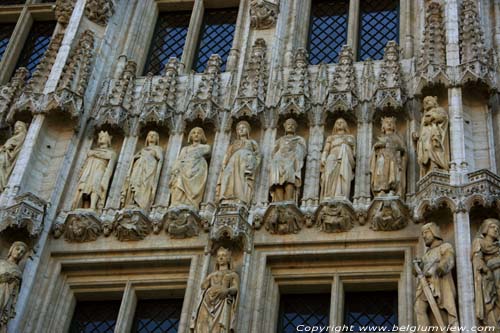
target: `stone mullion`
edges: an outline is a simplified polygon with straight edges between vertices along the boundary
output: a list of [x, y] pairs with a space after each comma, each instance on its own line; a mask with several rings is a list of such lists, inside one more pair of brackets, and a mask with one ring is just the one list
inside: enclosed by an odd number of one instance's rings
[[448, 91], [450, 127], [450, 151], [451, 157], [450, 180], [452, 184], [460, 184], [466, 181], [466, 175], [468, 167], [466, 162], [465, 135], [463, 115], [462, 92], [460, 87], [451, 87]]
[[351, 46], [355, 60], [357, 57], [358, 40], [359, 22], [359, 18], [360, 0], [350, 0], [349, 3], [348, 24], [347, 41], [347, 45]]
[[343, 316], [344, 308], [343, 310], [344, 298], [344, 294], [343, 285], [341, 279], [339, 275], [335, 275], [332, 282], [331, 289], [330, 313], [329, 320], [329, 325], [333, 327], [343, 326]]
[[310, 134], [309, 136], [307, 160], [305, 167], [304, 188], [302, 198], [302, 206], [310, 207], [319, 204], [320, 182], [320, 177], [321, 157], [324, 139], [324, 126], [313, 125], [310, 129]]
[[[373, 124], [366, 119], [360, 119], [357, 124], [356, 153], [356, 160], [354, 192], [354, 204], [357, 206], [361, 206], [365, 208], [369, 205], [371, 197], [370, 190], [370, 177], [369, 162], [372, 143], [372, 128]], [[364, 118], [369, 112], [370, 105], [368, 103], [364, 103], [361, 107], [361, 114]]]
[[123, 141], [121, 150], [115, 166], [114, 174], [112, 178], [112, 182], [108, 193], [108, 197], [105, 204], [106, 209], [120, 209], [120, 202], [121, 194], [124, 184], [125, 179], [128, 173], [130, 164], [134, 156], [138, 140], [137, 134], [132, 136], [126, 136]]
[[170, 195], [169, 183], [170, 179], [170, 173], [173, 166], [179, 154], [182, 147], [183, 138], [184, 136], [182, 131], [177, 133], [172, 133], [169, 138], [167, 148], [164, 155], [164, 160], [162, 168], [155, 198], [155, 204], [161, 206], [167, 207], [169, 203]]
[[405, 59], [409, 59], [413, 57], [414, 52], [413, 47], [414, 38], [412, 32], [412, 24], [414, 21], [411, 15], [411, 0], [400, 0], [400, 30], [399, 43], [402, 47], [403, 51], [403, 56]]
[[204, 9], [204, 5], [203, 0], [196, 0], [191, 14], [191, 17], [183, 51], [181, 62], [184, 66], [181, 74], [190, 72], [193, 64], [194, 58], [196, 54], [197, 49], [198, 41], [200, 37], [200, 33], [203, 22]]
[[211, 204], [215, 204], [216, 200], [216, 188], [224, 157], [230, 141], [231, 133], [227, 131], [221, 130], [216, 132], [212, 149], [212, 154], [209, 167], [209, 171], [208, 178], [206, 184], [204, 196], [203, 203]]
[[247, 4], [250, 3], [246, 0], [240, 0], [234, 36], [231, 49], [229, 55], [227, 59], [226, 68], [226, 72], [231, 72], [237, 70], [240, 55], [240, 51], [242, 47], [243, 41], [244, 31], [248, 33], [246, 21], [247, 14], [249, 10]]
[[259, 205], [266, 205], [269, 201], [269, 175], [270, 165], [272, 157], [271, 155], [274, 147], [277, 132], [276, 128], [269, 127], [264, 129], [263, 139], [260, 145], [261, 158], [260, 177], [260, 181], [256, 189], [255, 202]]
[[407, 167], [407, 184], [406, 193], [412, 196], [416, 194], [416, 185], [419, 179], [418, 166], [415, 145], [413, 141], [413, 133], [418, 133], [419, 121], [416, 117], [421, 110], [421, 106], [418, 100], [414, 99], [410, 99], [405, 105], [407, 115], [409, 115], [410, 119], [408, 122], [408, 127], [406, 135], [407, 152], [408, 156]]
[[116, 333], [126, 333], [131, 332], [134, 316], [135, 311], [138, 299], [135, 290], [130, 280], [126, 285], [123, 295], [114, 331]]
[[[200, 266], [199, 262], [201, 257], [208, 257], [206, 256], [198, 255], [192, 257], [190, 267], [188, 278], [185, 291], [180, 320], [179, 321], [178, 332], [188, 332], [189, 324], [191, 318], [191, 314], [194, 310], [194, 306], [196, 306], [196, 302], [197, 300], [196, 295], [197, 295], [196, 291], [200, 290], [200, 286], [201, 282], [197, 277], [200, 272]], [[205, 274], [206, 270], [203, 270], [202, 273]], [[203, 265], [203, 269], [208, 268]], [[205, 264], [206, 260], [202, 263]]]
[[475, 324], [474, 288], [472, 264], [470, 259], [471, 249], [470, 222], [468, 213], [464, 210], [458, 210], [453, 213], [456, 256], [457, 279], [458, 285], [458, 303], [460, 318], [460, 325], [466, 327], [466, 331], [470, 331]]

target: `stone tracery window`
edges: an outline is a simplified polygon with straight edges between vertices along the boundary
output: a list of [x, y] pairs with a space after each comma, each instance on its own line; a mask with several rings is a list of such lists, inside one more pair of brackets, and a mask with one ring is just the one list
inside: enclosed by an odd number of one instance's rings
[[163, 332], [166, 333], [176, 333], [178, 330], [182, 309], [183, 299], [167, 299], [165, 300], [139, 300], [137, 304], [136, 311], [132, 328], [132, 332], [143, 333]]
[[348, 326], [354, 326], [354, 332], [362, 331], [362, 328], [376, 328], [387, 327], [385, 331], [390, 332], [394, 326], [398, 324], [397, 307], [397, 291], [378, 291], [376, 292], [349, 292], [345, 294], [344, 324]]
[[348, 18], [349, 6], [349, 0], [328, 1], [322, 0], [317, 0], [312, 2], [311, 12], [310, 31], [308, 47], [311, 64], [328, 63], [333, 63], [337, 61], [338, 55], [342, 46], [347, 43]]
[[290, 333], [297, 332], [297, 328], [299, 325], [312, 326], [329, 326], [330, 298], [330, 294], [290, 294], [288, 295], [282, 295], [280, 301], [280, 307], [278, 329], [278, 333]]
[[26, 67], [31, 75], [42, 58], [49, 45], [56, 23], [52, 21], [48, 22], [39, 21], [41, 22], [34, 22], [24, 46], [17, 64], [16, 68], [22, 67]]
[[77, 302], [74, 314], [70, 326], [69, 333], [91, 332], [98, 333], [113, 333], [117, 322], [118, 313], [120, 308], [121, 301], [117, 300], [115, 301], [87, 301]]

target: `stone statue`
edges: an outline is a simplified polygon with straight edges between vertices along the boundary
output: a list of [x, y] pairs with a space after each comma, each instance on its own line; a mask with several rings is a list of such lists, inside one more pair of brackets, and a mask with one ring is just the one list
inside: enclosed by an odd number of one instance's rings
[[19, 262], [24, 258], [28, 250], [27, 245], [23, 242], [17, 241], [12, 244], [8, 253], [7, 259], [3, 260], [0, 260], [0, 313], [1, 316], [0, 321], [0, 333], [6, 333], [9, 320], [15, 317], [15, 309], [22, 278], [22, 272], [19, 266]]
[[217, 189], [220, 201], [233, 201], [240, 202], [244, 204], [250, 204], [251, 202], [254, 190], [255, 177], [260, 161], [260, 157], [259, 148], [257, 142], [249, 138], [250, 130], [250, 124], [246, 121], [240, 121], [236, 127], [237, 139], [229, 146], [224, 159]]
[[307, 150], [305, 139], [300, 136], [296, 135], [297, 124], [295, 120], [291, 118], [286, 120], [284, 125], [285, 135], [277, 140], [276, 144], [272, 153], [272, 158], [270, 170], [270, 191], [273, 202], [290, 201], [297, 201], [302, 181], [302, 177], [301, 173]]
[[437, 104], [437, 97], [427, 96], [423, 100], [424, 108], [424, 113], [421, 122], [420, 134], [414, 134], [414, 138], [417, 142], [417, 155], [421, 178], [433, 170], [449, 170], [449, 154], [448, 131], [448, 124], [449, 120], [447, 112]]
[[199, 127], [195, 127], [190, 132], [188, 138], [189, 145], [182, 148], [179, 156], [173, 166], [169, 185], [171, 193], [171, 207], [182, 206], [189, 206], [198, 209], [202, 199], [208, 175], [208, 165], [206, 159], [210, 154], [211, 150], [210, 145], [206, 144], [207, 140], [203, 129]]
[[354, 136], [350, 134], [347, 122], [343, 118], [339, 118], [335, 122], [332, 135], [328, 136], [321, 158], [321, 198], [322, 200], [336, 198], [341, 198], [348, 199], [350, 195], [351, 183], [354, 177], [356, 141]]
[[129, 171], [129, 174], [125, 182], [125, 190], [122, 194], [122, 207], [137, 207], [147, 210], [153, 203], [157, 187], [163, 160], [163, 154], [162, 149], [159, 145], [159, 134], [155, 131], [150, 131], [147, 136], [144, 148], [135, 155]]
[[384, 117], [382, 120], [382, 135], [378, 137], [373, 147], [370, 161], [371, 183], [371, 188], [372, 192], [375, 197], [387, 195], [393, 196], [396, 195], [403, 198], [406, 190], [406, 177], [407, 155], [406, 147], [401, 137], [396, 132], [396, 118], [392, 117]]
[[27, 132], [27, 125], [23, 122], [17, 121], [14, 126], [14, 135], [5, 142], [3, 146], [0, 146], [0, 194], [4, 190], [7, 185], [9, 177], [13, 169], [18, 155], [21, 149], [25, 139]]
[[[455, 255], [454, 250], [451, 244], [443, 242], [439, 227], [435, 223], [431, 222], [422, 226], [422, 236], [427, 249], [425, 255], [420, 259], [415, 259], [418, 269], [422, 275], [418, 282], [416, 294], [415, 308], [417, 325], [421, 327], [426, 327], [431, 325], [431, 320], [429, 315], [431, 315], [434, 323], [441, 321], [446, 325], [458, 329], [458, 321], [456, 305], [456, 290], [452, 275], [452, 270], [455, 264]], [[436, 305], [437, 315], [430, 304], [431, 302]]]
[[91, 149], [88, 154], [78, 182], [77, 191], [73, 203], [73, 209], [80, 208], [90, 209], [94, 210], [103, 208], [105, 203], [110, 182], [116, 161], [116, 153], [111, 147], [111, 137], [107, 131], [101, 131], [98, 136], [97, 148]]
[[478, 233], [472, 244], [472, 260], [474, 275], [475, 297], [475, 310], [476, 316], [480, 324], [490, 326], [499, 327], [500, 311], [500, 254], [499, 233], [500, 221], [491, 218], [483, 221]]
[[216, 271], [211, 273], [206, 277], [201, 286], [202, 292], [202, 296], [191, 321], [191, 332], [196, 333], [225, 333], [234, 332], [239, 289], [239, 277], [237, 273], [231, 269], [231, 251], [222, 247], [217, 250], [217, 256]]

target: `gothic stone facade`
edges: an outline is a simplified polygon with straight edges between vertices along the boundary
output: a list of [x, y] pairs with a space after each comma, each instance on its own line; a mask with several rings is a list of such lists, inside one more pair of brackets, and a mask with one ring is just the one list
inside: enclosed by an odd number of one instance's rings
[[[0, 100], [0, 122], [3, 142], [13, 135], [17, 120], [28, 124], [20, 146], [0, 197], [0, 237], [5, 257], [12, 241], [25, 241], [31, 250], [21, 265], [24, 269], [14, 317], [9, 322], [9, 332], [67, 332], [78, 300], [122, 299], [115, 332], [129, 332], [138, 300], [157, 295], [183, 298], [179, 332], [189, 332], [203, 315], [197, 309], [208, 274], [228, 268], [225, 247], [232, 252], [229, 278], [238, 303], [226, 312], [237, 332], [276, 332], [280, 295], [299, 292], [331, 292], [330, 325], [343, 325], [344, 294], [351, 290], [397, 291], [398, 324], [416, 325], [415, 305], [417, 281], [413, 274], [413, 258], [423, 256], [425, 248], [420, 229], [425, 222], [438, 223], [444, 240], [454, 247], [457, 260], [452, 272], [457, 288], [458, 322], [468, 330], [481, 323], [475, 309], [472, 245], [483, 219], [500, 217], [500, 179], [497, 165], [500, 161], [500, 2], [496, 0], [399, 0], [399, 40], [387, 43], [383, 60], [357, 62], [357, 1], [351, 2], [346, 42], [338, 63], [309, 65], [306, 49], [311, 0], [224, 1], [132, 0], [58, 0], [53, 7], [39, 5], [58, 20], [50, 46], [28, 83], [22, 68], [9, 80], [4, 69]], [[191, 70], [204, 10], [219, 6], [239, 7], [232, 44], [224, 71], [219, 56], [213, 54], [202, 74]], [[170, 58], [161, 75], [142, 74], [159, 12], [186, 9], [193, 12], [181, 59]], [[373, 163], [374, 145], [387, 131], [380, 126], [383, 121], [400, 137], [396, 170], [379, 177], [395, 177], [385, 190], [374, 183]], [[338, 181], [323, 151], [326, 145], [335, 145], [336, 139], [344, 140], [342, 175], [348, 177], [333, 190], [326, 174]], [[289, 168], [286, 152], [276, 158], [277, 144], [293, 147], [294, 180], [273, 183], [275, 168]], [[432, 127], [431, 151], [443, 145], [439, 156], [431, 156], [431, 167], [421, 160], [419, 149], [427, 125]], [[426, 123], [423, 119], [427, 96], [436, 96], [442, 121]], [[246, 146], [245, 162], [225, 161], [226, 152], [238, 144]], [[223, 182], [238, 176], [225, 169], [244, 167], [243, 185], [228, 185]], [[282, 128], [290, 117], [296, 120], [291, 130]], [[191, 143], [199, 152], [190, 157], [179, 157], [190, 153]], [[196, 168], [195, 182], [184, 168]], [[185, 204], [189, 198], [193, 204], [172, 206], [173, 199]], [[223, 189], [234, 195], [221, 201]], [[20, 20], [31, 20], [29, 9]], [[336, 137], [329, 138], [336, 123]]]

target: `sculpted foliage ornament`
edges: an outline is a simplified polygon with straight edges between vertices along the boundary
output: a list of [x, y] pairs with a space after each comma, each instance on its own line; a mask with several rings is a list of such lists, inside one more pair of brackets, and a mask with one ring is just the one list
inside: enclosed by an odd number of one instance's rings
[[19, 67], [16, 71], [10, 81], [10, 82], [0, 88], [0, 126], [2, 125], [11, 107], [20, 96], [26, 84], [26, 79], [28, 78], [29, 72], [25, 67]]
[[106, 26], [110, 17], [113, 15], [115, 9], [114, 0], [88, 0], [85, 7], [85, 15], [89, 20], [102, 26]]
[[75, 5], [75, 0], [57, 0], [55, 6], [55, 15], [58, 22], [65, 26], [68, 24]]
[[19, 265], [20, 261], [24, 258], [28, 251], [28, 246], [24, 243], [19, 241], [15, 241], [10, 248], [6, 259], [0, 260], [0, 333], [7, 333], [7, 325], [10, 320], [15, 317], [16, 313], [15, 309], [21, 284], [22, 276], [22, 271]]
[[260, 30], [272, 28], [276, 23], [279, 12], [279, 2], [277, 3], [265, 0], [251, 0], [250, 5], [250, 11], [251, 27]]
[[26, 124], [21, 121], [17, 121], [14, 126], [14, 135], [5, 142], [0, 148], [0, 193], [3, 192], [7, 185], [10, 174], [11, 174], [18, 156], [26, 137], [28, 128]]

